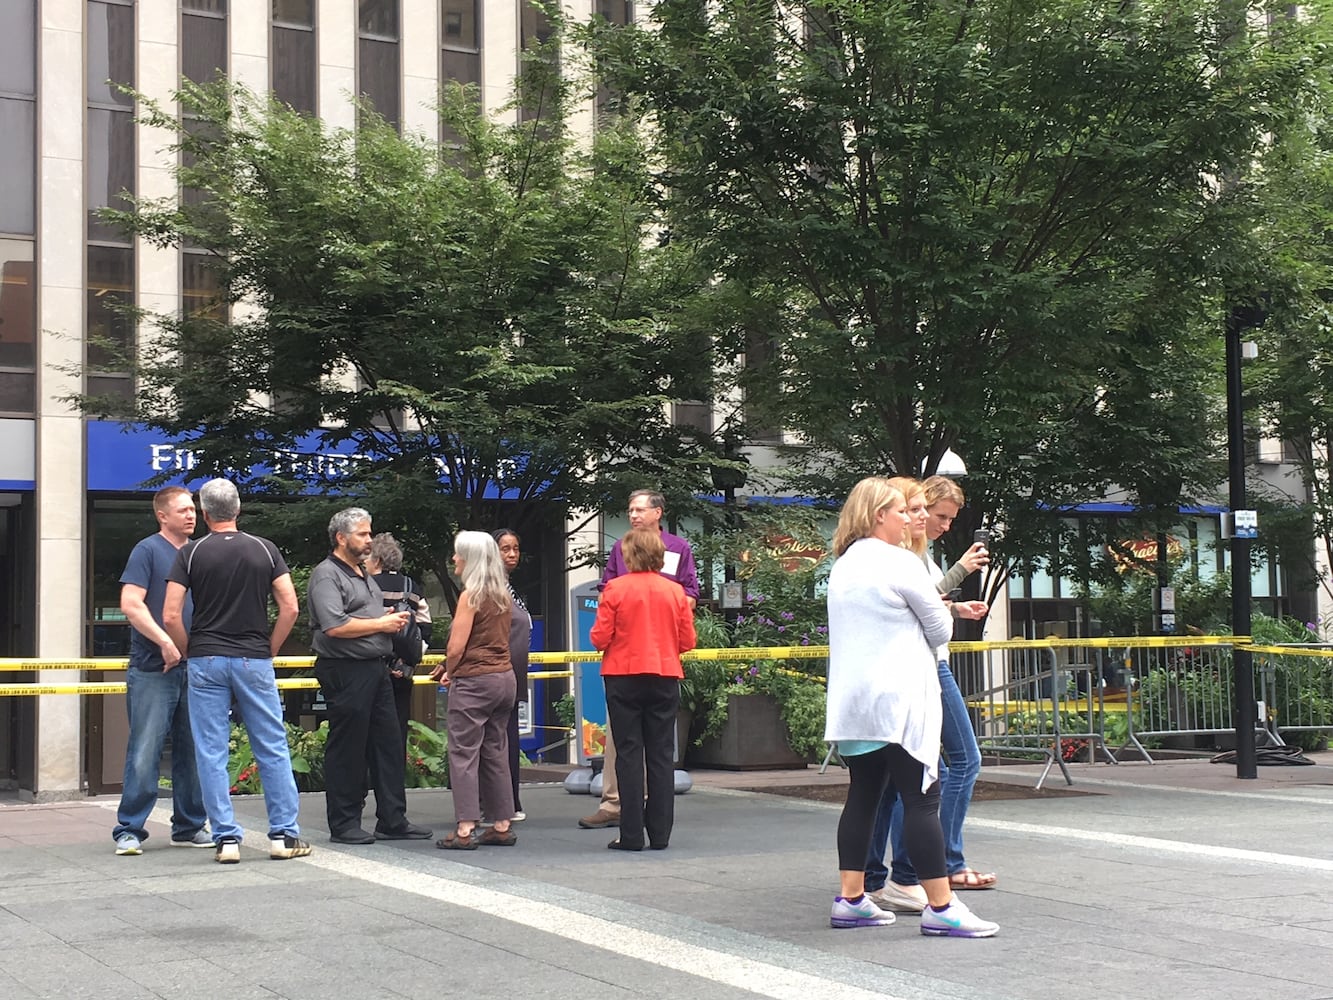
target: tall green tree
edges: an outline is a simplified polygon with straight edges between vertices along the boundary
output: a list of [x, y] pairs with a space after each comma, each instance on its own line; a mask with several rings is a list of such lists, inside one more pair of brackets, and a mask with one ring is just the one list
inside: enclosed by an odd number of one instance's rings
[[[1259, 176], [1271, 222], [1259, 232], [1256, 243], [1264, 264], [1253, 281], [1255, 295], [1242, 312], [1243, 320], [1257, 327], [1245, 336], [1259, 342], [1259, 358], [1245, 370], [1246, 403], [1254, 431], [1282, 441], [1285, 459], [1295, 462], [1300, 478], [1278, 487], [1251, 481], [1251, 494], [1262, 509], [1260, 545], [1322, 588], [1326, 598], [1333, 598], [1333, 585], [1326, 568], [1333, 563], [1333, 119], [1333, 78], [1326, 73], [1311, 78], [1301, 98], [1302, 126], [1281, 134], [1267, 149]], [[1327, 3], [1305, 9], [1312, 30], [1322, 28], [1325, 42], [1330, 40]], [[1316, 546], [1323, 559], [1313, 559]]]
[[[83, 399], [87, 411], [143, 423], [192, 442], [201, 459], [196, 478], [230, 470], [251, 493], [281, 497], [320, 495], [327, 501], [285, 506], [281, 516], [298, 521], [318, 551], [329, 507], [354, 499], [403, 540], [413, 566], [433, 568], [449, 590], [448, 563], [456, 530], [506, 524], [522, 532], [561, 531], [570, 509], [597, 509], [643, 483], [662, 484], [678, 499], [707, 484], [706, 446], [663, 418], [667, 399], [711, 397], [712, 359], [694, 305], [707, 276], [685, 248], [655, 238], [659, 209], [640, 142], [629, 122], [608, 122], [587, 145], [573, 143], [566, 132], [565, 89], [554, 75], [545, 87], [541, 114], [518, 125], [498, 125], [478, 112], [475, 92], [452, 90], [440, 111], [455, 146], [399, 135], [365, 109], [355, 134], [297, 114], [236, 87], [188, 88], [178, 96], [184, 113], [141, 98], [145, 121], [176, 136], [184, 199], [139, 202], [117, 217], [131, 233], [159, 246], [185, 245], [205, 251], [218, 283], [216, 301], [187, 315], [152, 317], [161, 330], [130, 361], [139, 389], [134, 400]], [[551, 61], [533, 58], [523, 78], [557, 73]], [[311, 451], [352, 453], [350, 461], [311, 461]]]
[[1262, 201], [1242, 182], [1266, 140], [1289, 129], [1299, 112], [1296, 96], [1326, 60], [1276, 5], [1274, 23], [1234, 16], [1203, 0], [1157, 0], [1111, 5], [1083, 0], [835, 0], [663, 0], [653, 8], [651, 30], [591, 29], [588, 37], [599, 66], [653, 130], [660, 181], [671, 193], [673, 234], [701, 242], [717, 274], [748, 289], [750, 310], [731, 323], [733, 352], [770, 337], [769, 360], [741, 378], [749, 415], [798, 430], [804, 445], [792, 453], [795, 487], [834, 496], [867, 472], [930, 474], [947, 448], [965, 456], [972, 512], [1006, 524], [1009, 556], [1044, 554], [1053, 543], [1050, 509], [1112, 495], [1171, 519], [1180, 502], [1208, 493], [1218, 481], [1221, 328], [1233, 273], [1245, 272]]

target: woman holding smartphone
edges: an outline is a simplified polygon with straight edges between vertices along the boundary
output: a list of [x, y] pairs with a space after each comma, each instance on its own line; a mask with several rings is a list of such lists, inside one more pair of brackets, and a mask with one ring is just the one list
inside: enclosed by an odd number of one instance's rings
[[[954, 890], [990, 889], [996, 885], [997, 875], [975, 871], [967, 865], [963, 852], [962, 829], [982, 762], [967, 707], [948, 662], [948, 640], [935, 651], [943, 712], [941, 732], [942, 761], [940, 767], [940, 821], [944, 832], [949, 883]], [[866, 887], [879, 907], [901, 913], [921, 913], [928, 901], [904, 842], [902, 803], [889, 800], [882, 802], [866, 865]], [[944, 595], [953, 590], [971, 573], [989, 564], [989, 554], [983, 541], [977, 540], [946, 573], [924, 555], [926, 541], [936, 541], [948, 531], [966, 499], [959, 485], [944, 476], [932, 476], [920, 485], [926, 509], [919, 549], [937, 589]], [[982, 601], [954, 601], [949, 604], [953, 617], [980, 620], [989, 607]], [[884, 855], [889, 844], [893, 845], [891, 869], [885, 866]]]
[[837, 558], [828, 580], [829, 643], [828, 708], [825, 739], [835, 744], [851, 775], [846, 800], [837, 830], [840, 894], [834, 898], [830, 921], [836, 929], [892, 924], [893, 914], [880, 908], [865, 891], [864, 863], [875, 814], [887, 788], [895, 786], [904, 804], [904, 841], [918, 865], [927, 903], [921, 918], [920, 932], [929, 936], [990, 937], [999, 927], [974, 915], [952, 892], [946, 870], [936, 774], [939, 762], [941, 705], [934, 650], [951, 633], [950, 611], [934, 587], [923, 562], [904, 547], [911, 518], [904, 494], [883, 477], [869, 477], [855, 485], [839, 515], [833, 546]]

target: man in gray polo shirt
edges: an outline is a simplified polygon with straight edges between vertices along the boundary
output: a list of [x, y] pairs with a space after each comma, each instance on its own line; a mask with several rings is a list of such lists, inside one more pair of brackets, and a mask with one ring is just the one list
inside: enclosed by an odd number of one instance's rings
[[[346, 844], [372, 844], [376, 840], [429, 839], [432, 831], [412, 825], [407, 819], [404, 780], [405, 763], [387, 662], [391, 649], [391, 636], [405, 624], [407, 612], [386, 612], [382, 594], [374, 579], [362, 566], [371, 544], [371, 515], [362, 508], [347, 508], [335, 514], [327, 527], [333, 552], [311, 572], [308, 594], [316, 674], [325, 698], [329, 728], [325, 757], [326, 809], [331, 842]], [[375, 790], [377, 824], [373, 835], [361, 827], [367, 767]]]

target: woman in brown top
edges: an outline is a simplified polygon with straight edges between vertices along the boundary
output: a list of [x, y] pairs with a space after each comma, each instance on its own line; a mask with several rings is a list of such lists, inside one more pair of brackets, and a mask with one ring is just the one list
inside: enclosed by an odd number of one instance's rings
[[[432, 670], [432, 677], [448, 687], [447, 732], [449, 744], [449, 769], [457, 829], [435, 844], [441, 849], [471, 850], [480, 845], [512, 846], [517, 840], [509, 825], [514, 809], [508, 762], [507, 735], [508, 719], [516, 698], [516, 680], [510, 663], [509, 640], [511, 601], [498, 546], [490, 534], [464, 530], [455, 539], [454, 567], [463, 587], [449, 632], [445, 664]], [[473, 835], [483, 813], [497, 818], [494, 826], [479, 837]]]

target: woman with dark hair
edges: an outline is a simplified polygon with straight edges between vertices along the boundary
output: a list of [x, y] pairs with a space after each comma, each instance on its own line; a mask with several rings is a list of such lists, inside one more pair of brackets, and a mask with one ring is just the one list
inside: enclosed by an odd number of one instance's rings
[[[680, 654], [696, 646], [692, 602], [678, 583], [661, 575], [666, 549], [659, 531], [635, 527], [621, 541], [621, 552], [628, 572], [609, 581], [604, 588], [590, 636], [593, 646], [604, 653], [601, 672], [605, 688], [609, 725], [617, 746], [615, 769], [620, 791], [620, 836], [607, 845], [612, 850], [642, 851], [646, 841], [655, 851], [667, 848], [674, 821], [674, 783], [673, 750], [682, 671]], [[647, 806], [644, 802], [645, 769], [647, 788]]]
[[836, 560], [828, 580], [829, 656], [826, 740], [834, 742], [851, 775], [837, 836], [841, 893], [834, 899], [830, 921], [835, 929], [893, 924], [894, 913], [880, 908], [865, 892], [865, 861], [878, 805], [891, 782], [904, 805], [904, 841], [929, 901], [921, 918], [921, 933], [931, 936], [986, 937], [996, 934], [999, 926], [976, 917], [951, 891], [946, 867], [944, 839], [939, 820], [938, 771], [942, 709], [934, 648], [947, 641], [952, 629], [951, 616], [921, 560], [904, 546], [911, 520], [904, 494], [887, 479], [872, 476], [856, 484], [840, 512], [833, 545]]
[[519, 764], [520, 750], [519, 725], [519, 704], [528, 701], [528, 687], [527, 676], [532, 627], [532, 619], [525, 604], [513, 586], [512, 575], [521, 560], [520, 538], [515, 531], [501, 528], [491, 533], [498, 546], [508, 585], [512, 608], [512, 615], [509, 633], [509, 655], [516, 682], [516, 701], [510, 715], [508, 727], [508, 753], [513, 793], [514, 812], [513, 819], [517, 823], [526, 819], [520, 800]]

